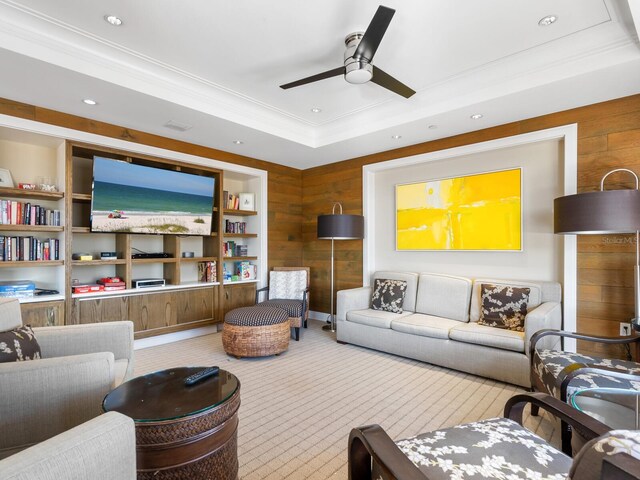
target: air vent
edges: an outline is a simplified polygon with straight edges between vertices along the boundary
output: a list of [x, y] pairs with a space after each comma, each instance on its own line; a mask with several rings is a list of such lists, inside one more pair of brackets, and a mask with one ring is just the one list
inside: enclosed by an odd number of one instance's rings
[[168, 128], [175, 131], [183, 132], [189, 130], [194, 127], [191, 125], [178, 123], [171, 120], [164, 124], [164, 127]]

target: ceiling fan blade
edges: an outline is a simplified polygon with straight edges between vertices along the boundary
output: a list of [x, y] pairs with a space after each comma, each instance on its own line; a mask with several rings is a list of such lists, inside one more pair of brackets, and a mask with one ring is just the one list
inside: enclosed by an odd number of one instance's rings
[[409, 98], [416, 93], [416, 92], [379, 68], [374, 66], [373, 69], [373, 75], [371, 79], [371, 82], [375, 83], [385, 88], [406, 98]]
[[329, 78], [340, 75], [344, 75], [346, 67], [342, 66], [319, 74], [314, 75], [286, 84], [280, 86], [280, 88], [285, 89], [296, 87], [310, 83]]
[[380, 5], [364, 34], [359, 44], [354, 53], [353, 58], [356, 59], [363, 58], [371, 62], [386, 31], [396, 10]]

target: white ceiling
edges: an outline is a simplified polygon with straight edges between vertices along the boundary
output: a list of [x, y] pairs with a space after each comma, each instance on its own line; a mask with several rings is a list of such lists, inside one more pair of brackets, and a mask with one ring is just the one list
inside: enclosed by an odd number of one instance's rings
[[[289, 90], [280, 90], [279, 85], [342, 65], [345, 35], [366, 28], [380, 3], [370, 0], [238, 0], [229, 2], [210, 0], [55, 0], [0, 0], [0, 96], [81, 116], [296, 167], [302, 169], [628, 95], [640, 93], [640, 50], [636, 25], [640, 25], [640, 0], [455, 0], [385, 0], [384, 5], [397, 9], [373, 63], [418, 92], [408, 100], [371, 83], [351, 86], [340, 76]], [[194, 127], [184, 133], [162, 126], [169, 120]], [[106, 13], [120, 16], [125, 24], [115, 28], [103, 20]], [[559, 20], [550, 27], [538, 27], [538, 20], [553, 13]], [[80, 101], [88, 97], [100, 102], [91, 108]], [[473, 113], [485, 114], [479, 121], [468, 118]], [[314, 106], [323, 110], [317, 114], [310, 112]]]

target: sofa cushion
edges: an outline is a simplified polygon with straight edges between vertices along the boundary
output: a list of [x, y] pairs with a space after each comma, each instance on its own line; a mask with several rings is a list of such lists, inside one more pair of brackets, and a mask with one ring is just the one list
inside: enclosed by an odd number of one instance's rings
[[418, 274], [413, 272], [382, 271], [374, 272], [371, 285], [375, 286], [375, 279], [388, 279], [406, 281], [407, 285], [403, 306], [403, 311], [415, 312], [418, 283]]
[[356, 323], [381, 328], [390, 329], [392, 321], [412, 315], [412, 312], [405, 312], [398, 314], [379, 310], [367, 309], [365, 310], [349, 311], [346, 316], [346, 320]]
[[525, 315], [526, 317], [530, 289], [526, 287], [518, 287], [488, 284], [481, 284], [481, 290], [482, 306], [480, 319], [478, 320], [478, 324], [496, 328], [506, 329], [516, 331], [524, 331]]
[[402, 280], [382, 279], [375, 279], [374, 287], [372, 295], [371, 307], [375, 310], [382, 310], [394, 313], [403, 313], [403, 303], [406, 292], [407, 282]]
[[30, 325], [25, 325], [12, 330], [0, 333], [0, 363], [33, 360], [41, 358], [41, 350]]
[[421, 273], [419, 277], [418, 288], [418, 293], [416, 303], [416, 312], [460, 321], [467, 322], [469, 317], [469, 304], [471, 293], [472, 281], [466, 278], [439, 274], [427, 273]]
[[391, 325], [391, 329], [401, 332], [421, 336], [445, 339], [449, 339], [449, 330], [455, 326], [460, 325], [460, 321], [424, 314], [416, 313], [407, 317], [403, 317], [392, 321]]
[[451, 329], [449, 333], [449, 338], [461, 342], [485, 346], [524, 353], [524, 333], [515, 331], [484, 326], [471, 321], [471, 323], [459, 324]]
[[513, 280], [497, 279], [475, 279], [473, 283], [470, 310], [470, 322], [477, 322], [481, 315], [482, 300], [481, 295], [481, 284], [488, 284], [506, 286], [525, 287], [530, 289], [528, 305], [527, 310], [530, 311], [538, 306], [544, 301], [561, 301], [555, 299], [556, 296], [551, 293], [547, 294], [547, 290], [555, 290], [551, 287], [557, 286], [559, 296], [560, 285], [554, 282], [540, 282]]

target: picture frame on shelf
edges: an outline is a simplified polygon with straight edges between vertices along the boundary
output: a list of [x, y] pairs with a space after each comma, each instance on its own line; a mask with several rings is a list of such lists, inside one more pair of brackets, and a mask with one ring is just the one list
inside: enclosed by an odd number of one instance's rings
[[240, 210], [248, 210], [252, 211], [255, 210], [255, 193], [240, 193], [239, 196]]
[[8, 169], [0, 168], [0, 187], [7, 188], [14, 188], [14, 183], [10, 172]]

